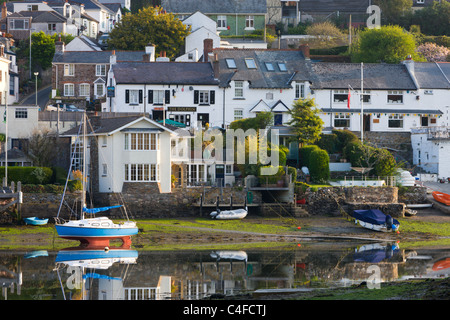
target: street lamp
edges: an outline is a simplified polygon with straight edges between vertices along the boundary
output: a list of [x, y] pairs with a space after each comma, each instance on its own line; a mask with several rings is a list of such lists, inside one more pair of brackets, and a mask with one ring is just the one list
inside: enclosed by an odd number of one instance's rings
[[36, 106], [38, 106], [38, 101], [37, 88], [38, 84], [37, 83], [37, 77], [39, 74], [39, 72], [34, 72], [35, 78], [35, 86], [36, 90], [35, 95]]

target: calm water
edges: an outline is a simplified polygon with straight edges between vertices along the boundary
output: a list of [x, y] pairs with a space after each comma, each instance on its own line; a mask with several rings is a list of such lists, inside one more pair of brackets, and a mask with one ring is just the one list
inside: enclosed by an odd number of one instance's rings
[[0, 300], [68, 300], [75, 299], [98, 300], [149, 300], [174, 299], [197, 300], [216, 294], [230, 294], [260, 293], [278, 290], [306, 290], [319, 287], [347, 286], [365, 281], [372, 283], [413, 278], [427, 278], [446, 277], [450, 272], [450, 248], [409, 250], [397, 245], [383, 243], [373, 244], [350, 244], [310, 243], [302, 245], [294, 244], [278, 249], [256, 249], [241, 251], [220, 250], [196, 251], [156, 252], [112, 249], [108, 251], [70, 248], [56, 252], [44, 251], [22, 252], [0, 252], [0, 282], [3, 288]]

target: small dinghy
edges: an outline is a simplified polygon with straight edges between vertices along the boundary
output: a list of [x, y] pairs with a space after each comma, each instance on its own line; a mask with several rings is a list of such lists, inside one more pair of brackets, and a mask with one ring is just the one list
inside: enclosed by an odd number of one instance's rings
[[450, 195], [448, 194], [436, 191], [433, 191], [432, 194], [433, 198], [440, 203], [444, 204], [448, 206], [450, 206]]
[[30, 217], [28, 218], [24, 218], [24, 222], [28, 225], [46, 225], [48, 223], [48, 219], [44, 219], [36, 217]]
[[244, 208], [235, 209], [225, 210], [220, 210], [219, 207], [219, 199], [217, 199], [216, 207], [216, 211], [211, 212], [210, 214], [211, 218], [221, 220], [237, 220], [242, 219], [246, 217], [248, 213], [247, 203], [247, 199], [245, 197], [245, 203]]
[[362, 227], [373, 230], [378, 231], [385, 232], [398, 231], [400, 224], [397, 220], [392, 218], [390, 215], [386, 215], [378, 209], [369, 209], [367, 210], [354, 210], [352, 215], [355, 219], [355, 223], [359, 223]]

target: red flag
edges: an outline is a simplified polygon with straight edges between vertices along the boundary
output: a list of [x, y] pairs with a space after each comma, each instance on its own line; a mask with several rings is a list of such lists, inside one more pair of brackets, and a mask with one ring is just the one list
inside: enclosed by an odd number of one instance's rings
[[349, 88], [348, 93], [348, 97], [347, 106], [349, 110], [350, 108], [350, 101], [351, 93]]

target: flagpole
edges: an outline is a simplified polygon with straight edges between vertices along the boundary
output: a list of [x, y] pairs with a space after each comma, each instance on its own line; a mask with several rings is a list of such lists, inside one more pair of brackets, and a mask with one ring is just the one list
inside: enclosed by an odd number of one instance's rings
[[364, 115], [363, 98], [363, 63], [361, 63], [361, 97], [360, 95], [361, 107], [361, 142], [363, 142], [363, 135], [364, 127], [363, 129], [364, 119]]

